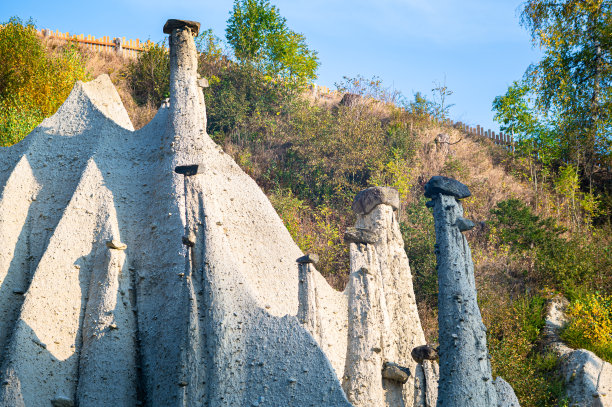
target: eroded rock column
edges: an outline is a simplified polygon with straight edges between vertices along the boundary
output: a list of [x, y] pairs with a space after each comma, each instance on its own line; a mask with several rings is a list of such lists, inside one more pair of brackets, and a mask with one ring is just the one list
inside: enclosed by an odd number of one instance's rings
[[350, 245], [351, 273], [347, 290], [349, 305], [348, 344], [343, 387], [350, 401], [356, 406], [404, 406], [423, 405], [419, 400], [424, 400], [425, 385], [415, 388], [415, 376], [422, 371], [422, 366], [411, 358], [411, 351], [414, 347], [425, 343], [424, 336], [417, 311], [408, 259], [405, 253], [396, 212], [399, 206], [399, 195], [395, 189], [383, 187], [373, 187], [360, 192], [354, 200], [353, 209], [357, 217], [356, 226], [345, 231], [345, 239]]
[[433, 207], [433, 214], [435, 222], [439, 293], [438, 297], [440, 357], [440, 374], [437, 406], [452, 406], [497, 407], [497, 394], [493, 383], [489, 358], [486, 343], [486, 330], [478, 307], [474, 277], [474, 270], [469, 246], [462, 232], [472, 228], [474, 223], [463, 218], [463, 209], [460, 199], [471, 196], [467, 186], [455, 180], [435, 175], [425, 186], [425, 196], [432, 199], [427, 205]]

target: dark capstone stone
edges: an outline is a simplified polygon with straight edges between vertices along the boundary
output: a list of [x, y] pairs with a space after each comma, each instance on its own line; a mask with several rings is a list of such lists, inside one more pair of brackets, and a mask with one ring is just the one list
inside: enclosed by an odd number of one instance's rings
[[186, 20], [172, 19], [168, 19], [163, 28], [163, 33], [167, 34], [171, 34], [173, 30], [186, 27], [191, 29], [192, 35], [195, 36], [199, 35], [200, 23], [198, 22]]
[[427, 183], [425, 186], [425, 197], [432, 198], [439, 194], [453, 196], [458, 199], [462, 199], [471, 196], [471, 194], [467, 186], [454, 179], [442, 176], [433, 176]]
[[386, 379], [398, 382], [403, 384], [406, 383], [411, 374], [409, 368], [401, 366], [395, 363], [391, 362], [385, 362], [383, 366], [382, 373], [382, 377]]
[[296, 261], [301, 264], [307, 264], [309, 263], [316, 264], [319, 262], [319, 258], [317, 254], [310, 253], [298, 258]]
[[459, 229], [462, 232], [470, 230], [475, 227], [475, 225], [471, 220], [463, 218], [457, 218], [455, 224]]
[[357, 194], [352, 205], [352, 209], [355, 213], [363, 215], [367, 214], [373, 210], [378, 204], [386, 204], [392, 206], [394, 210], [399, 208], [399, 194], [397, 190], [389, 187], [372, 187], [361, 191]]
[[378, 240], [378, 236], [374, 232], [364, 229], [359, 229], [352, 227], [348, 227], [344, 235], [344, 241], [348, 243], [360, 243], [373, 244]]
[[424, 359], [425, 360], [436, 360], [438, 357], [438, 352], [432, 347], [428, 345], [423, 345], [416, 347], [412, 350], [411, 355], [414, 361], [418, 363], [422, 363]]
[[181, 174], [185, 176], [190, 176], [202, 173], [204, 167], [201, 165], [196, 164], [194, 165], [186, 165], [178, 166], [175, 168], [175, 172], [179, 174]]

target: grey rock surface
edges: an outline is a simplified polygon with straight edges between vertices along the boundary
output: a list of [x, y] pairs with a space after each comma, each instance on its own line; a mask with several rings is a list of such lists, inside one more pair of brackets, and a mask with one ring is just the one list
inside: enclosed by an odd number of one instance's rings
[[440, 353], [440, 377], [438, 387], [437, 406], [471, 406], [494, 407], [498, 405], [498, 397], [492, 378], [489, 356], [486, 344], [486, 330], [478, 307], [471, 252], [467, 241], [457, 225], [457, 220], [463, 218], [463, 208], [457, 198], [468, 197], [470, 193], [466, 186], [450, 178], [435, 176], [425, 186], [425, 195], [434, 199], [433, 213], [436, 235], [436, 252], [438, 272], [438, 310]]
[[566, 393], [570, 400], [570, 405], [578, 407], [596, 406], [597, 407], [608, 407], [612, 406], [612, 365], [604, 361], [591, 352], [583, 349], [579, 349], [570, 353], [563, 361], [563, 374], [566, 384]]
[[425, 186], [425, 196], [428, 198], [434, 198], [436, 195], [441, 194], [454, 197], [458, 199], [462, 199], [471, 196], [471, 194], [467, 186], [454, 179], [442, 176], [433, 176]]
[[352, 205], [352, 209], [356, 214], [365, 215], [371, 212], [377, 205], [384, 204], [389, 205], [395, 209], [399, 209], [399, 193], [395, 189], [388, 187], [373, 187], [362, 190], [358, 193], [355, 198]]
[[566, 393], [570, 401], [571, 406], [585, 407], [589, 406], [606, 407], [612, 407], [612, 364], [604, 361], [592, 352], [582, 349], [574, 350], [563, 343], [560, 337], [560, 331], [567, 322], [567, 318], [565, 314], [569, 301], [560, 294], [549, 300], [545, 325], [543, 332], [545, 347], [561, 358], [561, 367], [566, 386]]
[[497, 407], [520, 407], [518, 399], [513, 389], [510, 384], [506, 382], [503, 378], [497, 377], [494, 382], [495, 390], [496, 388], [498, 402]]

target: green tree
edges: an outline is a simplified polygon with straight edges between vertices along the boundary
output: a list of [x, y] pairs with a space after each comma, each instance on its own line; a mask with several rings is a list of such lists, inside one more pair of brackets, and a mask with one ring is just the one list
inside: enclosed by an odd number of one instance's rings
[[612, 122], [612, 4], [609, 0], [527, 0], [524, 5], [520, 21], [530, 32], [534, 44], [543, 50], [544, 56], [540, 62], [529, 67], [524, 77], [535, 95], [536, 108], [554, 122], [555, 132], [564, 160], [570, 162], [578, 168], [592, 186], [593, 174], [610, 165], [610, 154]]
[[316, 71], [319, 64], [316, 52], [309, 49], [302, 34], [293, 31], [287, 27], [286, 19], [280, 15], [278, 8], [270, 4], [269, 0], [236, 0], [226, 30], [226, 37], [228, 42], [233, 49], [235, 57], [242, 63], [252, 64], [272, 79], [280, 78], [292, 86], [301, 87], [308, 81], [316, 79]]

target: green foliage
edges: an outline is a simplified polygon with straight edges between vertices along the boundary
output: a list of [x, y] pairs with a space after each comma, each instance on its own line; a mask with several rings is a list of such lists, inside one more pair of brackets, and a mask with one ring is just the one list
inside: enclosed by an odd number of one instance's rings
[[19, 19], [14, 17], [0, 27], [0, 146], [9, 146], [19, 141], [46, 117], [52, 115], [66, 98], [77, 80], [83, 80], [88, 78], [83, 58], [73, 46], [60, 47], [54, 50], [47, 50], [39, 38], [32, 22], [24, 23]]
[[404, 242], [405, 250], [410, 262], [410, 267], [413, 275], [415, 295], [419, 303], [425, 302], [432, 307], [437, 307], [438, 282], [437, 278], [436, 257], [434, 250], [435, 240], [435, 232], [432, 211], [425, 206], [426, 198], [421, 195], [419, 202], [408, 204], [405, 211], [406, 216], [404, 221], [400, 222], [400, 228]]
[[137, 103], [141, 105], [149, 103], [159, 107], [162, 101], [169, 96], [170, 66], [169, 52], [164, 42], [162, 43], [152, 44], [144, 51], [139, 53], [137, 59], [129, 64], [127, 70], [129, 83], [132, 89], [132, 94]]
[[199, 61], [199, 73], [204, 77], [209, 78], [210, 86], [205, 92], [208, 121], [208, 131], [221, 141], [228, 135], [235, 140], [247, 137], [252, 137], [254, 133], [262, 131], [262, 122], [266, 122], [269, 117], [275, 117], [279, 113], [288, 109], [293, 101], [293, 92], [281, 83], [273, 82], [266, 80], [263, 74], [254, 67], [248, 64], [236, 64], [223, 57], [205, 54], [201, 54]]
[[609, 39], [612, 31], [612, 7], [605, 0], [566, 0], [558, 2], [539, 0], [529, 0], [524, 5], [521, 20], [530, 32], [534, 43], [544, 51], [544, 57], [540, 62], [529, 67], [524, 78], [535, 100], [535, 106], [540, 114], [547, 117], [554, 131], [552, 135], [563, 160], [576, 166], [591, 185], [597, 166], [610, 166], [612, 141], [609, 136], [612, 125], [612, 43]]
[[499, 234], [500, 243], [510, 245], [511, 249], [516, 252], [531, 250], [535, 250], [550, 246], [551, 247], [559, 246], [562, 242], [559, 236], [564, 230], [556, 225], [552, 218], [542, 219], [533, 213], [531, 209], [518, 199], [512, 199], [500, 202], [491, 212], [495, 217], [493, 223]]
[[488, 313], [484, 315], [488, 327], [487, 342], [490, 354], [493, 377], [500, 376], [511, 384], [519, 400], [521, 406], [525, 407], [536, 406], [556, 406], [564, 400], [563, 379], [557, 374], [558, 368], [558, 361], [553, 354], [540, 354], [538, 345], [539, 335], [544, 325], [545, 299], [539, 296], [533, 297], [522, 297], [509, 304], [501, 302], [487, 305]]
[[567, 315], [569, 319], [561, 334], [561, 338], [571, 347], [576, 348], [582, 348], [592, 351], [608, 362], [612, 362], [612, 296], [608, 296], [599, 294], [581, 293], [581, 295], [573, 300], [568, 308]]
[[233, 10], [226, 31], [227, 40], [234, 50], [234, 54], [239, 61], [251, 64], [271, 79], [280, 78], [292, 87], [299, 88], [305, 85], [309, 81], [316, 79], [316, 71], [319, 65], [316, 52], [308, 48], [304, 36], [291, 30], [287, 26], [285, 18], [281, 16], [277, 7], [272, 5], [268, 0], [235, 0]]
[[499, 244], [509, 247], [511, 252], [519, 257], [530, 259], [530, 265], [524, 272], [527, 280], [542, 287], [547, 286], [560, 290], [571, 297], [577, 290], [606, 286], [611, 280], [612, 252], [608, 238], [601, 237], [607, 232], [601, 230], [602, 235], [570, 234], [566, 237], [562, 236], [564, 229], [556, 225], [552, 218], [542, 219], [533, 213], [530, 208], [518, 200], [511, 199], [499, 203], [491, 212], [494, 217], [492, 221], [492, 237]]

